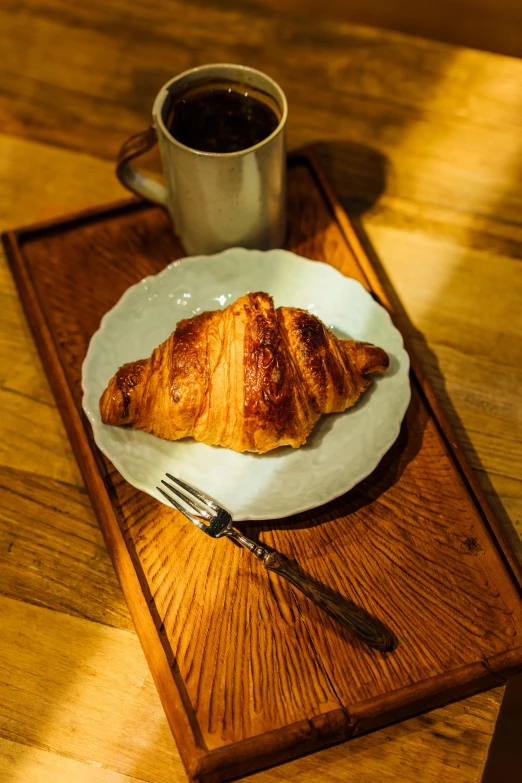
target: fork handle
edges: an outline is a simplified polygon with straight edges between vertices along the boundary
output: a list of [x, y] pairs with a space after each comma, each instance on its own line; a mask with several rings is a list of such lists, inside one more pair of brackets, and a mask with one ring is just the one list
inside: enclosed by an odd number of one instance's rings
[[390, 651], [396, 646], [396, 639], [383, 623], [362, 608], [332, 591], [328, 588], [306, 577], [290, 566], [288, 560], [276, 552], [270, 552], [263, 560], [267, 569], [280, 575], [291, 583], [328, 614], [348, 629], [358, 638], [370, 646], [383, 652]]

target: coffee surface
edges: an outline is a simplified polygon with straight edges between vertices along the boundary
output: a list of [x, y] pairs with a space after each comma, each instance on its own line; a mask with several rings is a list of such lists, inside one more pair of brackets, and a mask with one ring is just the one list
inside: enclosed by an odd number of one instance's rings
[[167, 127], [172, 136], [186, 146], [201, 151], [219, 153], [228, 153], [240, 151], [256, 145], [271, 134], [278, 126], [280, 118], [271, 104], [269, 96], [264, 97], [247, 87], [235, 84], [230, 86], [221, 82], [200, 87], [187, 92], [173, 99], [167, 119]]

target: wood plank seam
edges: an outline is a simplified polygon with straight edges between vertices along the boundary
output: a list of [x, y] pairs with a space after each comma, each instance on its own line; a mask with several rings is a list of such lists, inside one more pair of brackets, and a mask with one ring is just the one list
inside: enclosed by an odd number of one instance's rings
[[[58, 362], [59, 375], [50, 377], [51, 384], [59, 402], [63, 399], [62, 413], [67, 409], [71, 414], [71, 420], [64, 420], [76, 457], [85, 476], [91, 500], [95, 501], [95, 497], [102, 497], [105, 490], [101, 477], [94, 467], [94, 457], [89, 447], [84, 444], [78, 433], [83, 431], [83, 425], [77, 412], [60, 362]], [[25, 263], [17, 247], [15, 233], [9, 232], [1, 236], [6, 248], [17, 261], [15, 277], [20, 288], [30, 303], [30, 310], [24, 307], [36, 342], [45, 359], [53, 361], [56, 349], [48, 324], [32, 289]], [[170, 724], [189, 721], [184, 731], [193, 731], [193, 725], [179, 702], [180, 694], [167, 686], [166, 671], [173, 673], [166, 657], [164, 662], [157, 661], [161, 668], [153, 670], [153, 675]], [[111, 544], [112, 536], [121, 534], [112, 506], [104, 505], [104, 515], [110, 522], [108, 526], [102, 526], [102, 531], [109, 550], [113, 551]], [[140, 607], [139, 614], [135, 606], [129, 606], [140, 640], [143, 645], [144, 623], [148, 614]], [[197, 763], [199, 743], [196, 735], [194, 749], [189, 756], [184, 745], [179, 746], [180, 754], [185, 762], [188, 770], [192, 770]], [[131, 570], [118, 557], [114, 563], [118, 577], [125, 593], [127, 579], [131, 578]], [[170, 699], [165, 701], [165, 690], [170, 691]], [[120, 547], [120, 558], [125, 548]], [[141, 600], [148, 606], [142, 593]]]
[[[340, 737], [350, 736], [356, 731], [365, 731], [376, 725], [373, 710], [380, 710], [379, 720], [394, 720], [405, 711], [424, 705], [428, 701], [431, 706], [469, 692], [469, 688], [497, 684], [503, 679], [480, 662], [472, 662], [458, 669], [453, 669], [445, 676], [436, 675], [400, 689], [390, 691], [387, 698], [381, 696], [357, 700], [353, 703], [285, 726], [284, 731], [265, 732], [212, 750], [205, 741], [206, 753], [197, 754], [197, 738], [192, 731], [195, 748], [186, 753], [184, 760], [190, 774], [208, 782], [222, 779], [223, 774], [251, 770], [253, 756], [258, 768], [268, 745], [273, 759], [281, 760], [295, 753], [302, 743], [319, 747]], [[116, 474], [108, 469], [103, 470], [104, 460], [95, 460], [85, 430], [85, 421], [76, 414], [70, 417], [71, 438], [86, 477], [92, 500], [97, 505], [108, 547], [113, 554], [118, 575], [129, 588], [129, 580], [138, 584], [142, 610], [149, 615], [149, 620], [134, 607], [138, 628], [160, 629], [165, 636], [159, 640], [170, 674], [179, 679], [173, 692], [182, 702], [177, 705], [187, 719], [187, 704], [183, 704], [181, 672], [169, 642], [170, 653], [165, 649], [166, 627], [161, 615], [156, 615], [155, 598], [129, 550], [130, 530], [121, 525], [107, 496], [107, 485], [100, 480], [103, 474], [111, 490], [111, 496], [117, 499], [120, 488], [114, 481]], [[292, 601], [297, 610], [301, 625], [313, 648], [316, 657], [338, 704], [343, 702], [337, 687], [332, 686], [333, 681], [323, 656], [319, 651], [315, 640], [318, 629], [293, 592]], [[169, 710], [172, 706], [163, 691], [167, 684], [152, 666], [156, 683], [173, 729], [179, 738], [178, 714]], [[491, 656], [490, 664], [500, 671], [507, 666], [520, 666], [520, 648], [516, 648], [506, 657]], [[66, 407], [77, 408], [66, 377], [61, 377], [59, 384], [65, 385], [59, 392], [65, 394]], [[46, 347], [52, 353], [57, 353], [59, 349], [51, 333]], [[326, 198], [327, 210], [341, 223], [335, 211], [335, 202]], [[432, 408], [417, 389], [422, 403], [436, 421]], [[446, 448], [450, 455], [455, 445], [451, 438]], [[491, 541], [495, 541], [483, 519], [482, 524]], [[79, 219], [87, 222], [93, 219], [93, 212]], [[47, 338], [37, 331], [37, 342]], [[475, 507], [480, 505], [480, 498], [475, 498]], [[127, 570], [131, 563], [134, 577]], [[150, 659], [151, 649], [144, 644]], [[495, 548], [502, 551], [501, 541]], [[101, 497], [105, 499], [100, 510]], [[312, 175], [316, 176], [312, 165]]]
[[[48, 746], [44, 743], [36, 742], [33, 740], [31, 744], [22, 738], [16, 739], [16, 744], [29, 748], [34, 747], [58, 757], [79, 762], [88, 767], [92, 765], [87, 762], [84, 757], [73, 753], [65, 753], [57, 749], [50, 750]], [[130, 778], [130, 776], [123, 773], [114, 766], [100, 762], [96, 762], [96, 768], [112, 771], [122, 776], [122, 778]], [[134, 774], [131, 779], [140, 783], [151, 783], [143, 778], [137, 778]], [[0, 732], [0, 738], [10, 742], [14, 741]]]
[[[356, 231], [354, 222], [347, 216], [331, 186], [325, 177], [313, 148], [309, 154], [310, 160], [314, 162], [320, 186], [330, 203], [347, 241], [354, 250], [359, 264], [364, 271], [367, 280], [369, 272], [372, 280], [372, 289], [378, 288], [379, 295], [390, 314], [402, 331], [406, 348], [410, 357], [412, 368], [419, 383], [421, 393], [437, 424], [440, 437], [448, 446], [448, 452], [455, 464], [468, 490], [476, 500], [476, 504], [491, 535], [499, 543], [498, 550], [504, 564], [513, 577], [522, 597], [522, 566], [515, 557], [508, 539], [494, 516], [488, 500], [476, 480], [450, 424], [436, 398], [410, 341], [411, 326], [405, 311], [397, 297], [394, 298], [394, 306], [390, 301], [382, 282], [372, 268]], [[389, 282], [387, 288], [391, 290]]]

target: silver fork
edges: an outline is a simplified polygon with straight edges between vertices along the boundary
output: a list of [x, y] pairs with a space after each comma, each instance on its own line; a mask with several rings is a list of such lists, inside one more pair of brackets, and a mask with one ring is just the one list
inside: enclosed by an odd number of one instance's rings
[[183, 481], [167, 473], [167, 478], [177, 486], [162, 479], [161, 483], [172, 493], [181, 499], [188, 509], [161, 487], [156, 487], [170, 503], [201, 530], [213, 538], [229, 537], [248, 550], [264, 563], [266, 569], [277, 573], [291, 583], [328, 614], [348, 629], [358, 638], [370, 646], [384, 652], [394, 650], [397, 640], [381, 621], [371, 615], [359, 606], [292, 567], [287, 559], [279, 553], [266, 548], [248, 538], [233, 527], [231, 515], [210, 498]]

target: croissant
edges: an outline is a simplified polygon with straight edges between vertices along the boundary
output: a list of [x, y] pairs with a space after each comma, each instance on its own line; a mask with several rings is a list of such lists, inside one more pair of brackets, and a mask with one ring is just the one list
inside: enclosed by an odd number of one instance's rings
[[281, 307], [276, 310], [270, 295], [260, 292], [246, 294], [221, 311], [204, 312], [178, 323], [175, 332], [153, 352], [151, 357], [123, 365], [110, 381], [100, 400], [100, 413], [104, 423], [118, 425], [126, 424], [169, 440], [177, 440], [189, 436], [210, 445], [218, 445], [240, 452], [248, 451], [262, 453], [287, 444], [295, 448], [303, 445], [322, 413], [340, 412], [354, 405], [370, 384], [372, 375], [384, 371], [389, 365], [388, 355], [382, 349], [366, 343], [339, 339], [316, 317], [301, 309]]

